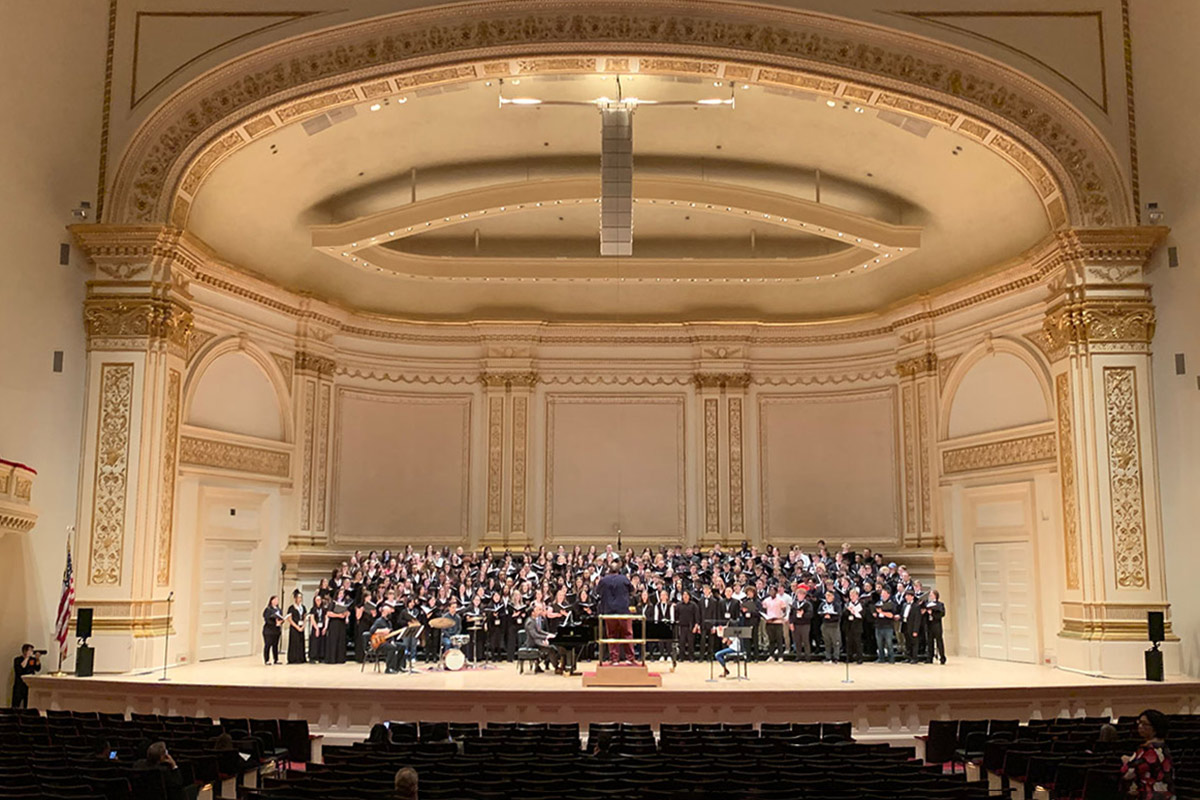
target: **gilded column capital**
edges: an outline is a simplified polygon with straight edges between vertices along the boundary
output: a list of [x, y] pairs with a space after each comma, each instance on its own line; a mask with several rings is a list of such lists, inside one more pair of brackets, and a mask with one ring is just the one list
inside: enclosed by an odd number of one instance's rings
[[1169, 228], [1162, 226], [1141, 226], [1137, 227], [1093, 228], [1076, 228], [1059, 231], [1055, 233], [1056, 257], [1059, 263], [1099, 267], [1124, 266], [1143, 267], [1155, 249], [1169, 232]]
[[910, 378], [928, 374], [937, 375], [939, 359], [934, 352], [927, 352], [917, 356], [899, 361], [896, 365], [897, 372], [901, 378]]
[[745, 389], [752, 383], [752, 375], [748, 372], [739, 372], [735, 373], [695, 373], [694, 382], [697, 387], [703, 389]]
[[336, 362], [331, 358], [308, 351], [300, 350], [295, 353], [294, 360], [294, 366], [296, 374], [314, 375], [318, 377], [332, 377], [336, 367]]
[[1075, 292], [1068, 292], [1047, 311], [1041, 334], [1044, 350], [1053, 362], [1065, 356], [1071, 347], [1085, 348], [1094, 352], [1144, 352], [1152, 340], [1156, 324], [1155, 310], [1147, 294], [1139, 298], [1125, 297], [1079, 297]]
[[480, 381], [485, 387], [505, 389], [520, 388], [532, 388], [538, 383], [539, 377], [535, 371], [522, 371], [520, 372], [485, 372], [480, 374]]
[[181, 358], [185, 358], [193, 328], [193, 316], [190, 308], [175, 299], [141, 295], [115, 295], [95, 294], [89, 286], [89, 296], [85, 299], [83, 315], [89, 350], [103, 350], [122, 351], [150, 349], [160, 345]]

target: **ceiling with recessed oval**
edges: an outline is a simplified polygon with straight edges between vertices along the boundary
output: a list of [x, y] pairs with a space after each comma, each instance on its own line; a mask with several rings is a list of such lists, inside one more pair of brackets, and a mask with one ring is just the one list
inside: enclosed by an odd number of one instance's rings
[[[975, 140], [900, 114], [822, 96], [755, 86], [642, 74], [598, 75], [525, 77], [516, 85], [482, 80], [346, 107], [267, 133], [222, 162], [209, 174], [192, 205], [189, 228], [229, 263], [275, 282], [359, 310], [417, 319], [827, 319], [874, 311], [1007, 263], [1044, 238], [1050, 227], [1039, 195], [1017, 168]], [[632, 256], [600, 256], [601, 116], [595, 100], [617, 97], [633, 104]]]

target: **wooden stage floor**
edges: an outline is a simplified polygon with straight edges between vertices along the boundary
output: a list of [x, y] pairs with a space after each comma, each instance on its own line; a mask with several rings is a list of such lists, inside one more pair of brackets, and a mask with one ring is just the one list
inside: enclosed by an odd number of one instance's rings
[[374, 722], [390, 719], [466, 721], [627, 721], [634, 722], [851, 720], [860, 735], [907, 735], [920, 730], [932, 718], [1021, 718], [1136, 713], [1149, 706], [1172, 712], [1200, 712], [1200, 681], [1176, 678], [1160, 683], [1095, 678], [1049, 667], [967, 658], [952, 658], [947, 665], [867, 664], [850, 666], [851, 683], [845, 683], [845, 665], [750, 663], [748, 681], [719, 678], [710, 684], [708, 664], [683, 662], [673, 674], [666, 663], [651, 662], [651, 670], [663, 673], [663, 688], [583, 688], [581, 678], [518, 672], [515, 663], [451, 672], [425, 668], [414, 674], [387, 675], [353, 663], [264, 666], [257, 656], [173, 667], [164, 683], [160, 671], [83, 678], [40, 676], [31, 678], [31, 704], [37, 707], [236, 717], [303, 717], [323, 733], [361, 736]]

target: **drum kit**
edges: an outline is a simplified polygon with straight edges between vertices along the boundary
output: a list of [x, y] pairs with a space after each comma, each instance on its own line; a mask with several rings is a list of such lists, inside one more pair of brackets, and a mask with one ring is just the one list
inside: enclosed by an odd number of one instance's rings
[[[466, 621], [472, 624], [466, 628], [467, 633], [455, 634], [449, 637], [450, 645], [441, 656], [441, 669], [449, 671], [459, 671], [467, 667], [485, 666], [486, 661], [482, 664], [469, 660], [463, 648], [469, 644], [474, 643], [474, 651], [478, 652], [479, 646], [477, 634], [483, 630], [483, 617], [473, 616], [468, 616]], [[454, 627], [456, 621], [449, 617], [439, 617], [429, 621], [430, 627], [440, 631]]]

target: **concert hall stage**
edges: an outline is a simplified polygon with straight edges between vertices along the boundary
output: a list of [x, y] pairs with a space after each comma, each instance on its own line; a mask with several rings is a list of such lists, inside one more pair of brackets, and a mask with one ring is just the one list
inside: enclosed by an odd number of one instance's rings
[[1049, 667], [967, 658], [953, 658], [948, 665], [867, 664], [850, 668], [851, 683], [845, 683], [845, 665], [750, 663], [748, 680], [721, 679], [709, 684], [709, 665], [685, 662], [672, 674], [668, 664], [651, 663], [651, 670], [663, 673], [663, 688], [583, 688], [581, 678], [518, 672], [515, 663], [453, 672], [423, 669], [414, 674], [385, 675], [353, 663], [264, 666], [259, 656], [178, 666], [169, 671], [169, 681], [160, 682], [161, 671], [84, 678], [41, 676], [30, 677], [31, 707], [235, 717], [300, 717], [335, 742], [364, 736], [372, 723], [388, 719], [464, 721], [620, 721], [657, 723], [683, 721], [853, 721], [857, 736], [906, 737], [918, 732], [932, 718], [1026, 718], [1136, 713], [1149, 706], [1172, 712], [1200, 712], [1200, 681], [1176, 678], [1160, 683], [1095, 678]]

